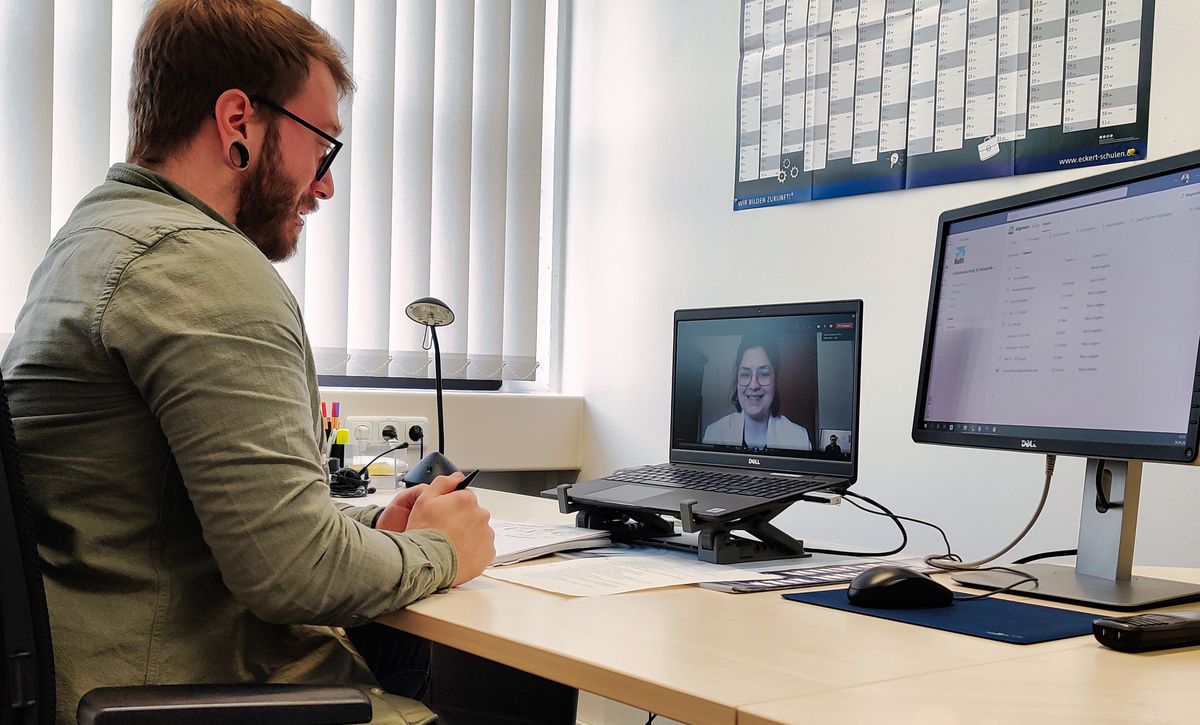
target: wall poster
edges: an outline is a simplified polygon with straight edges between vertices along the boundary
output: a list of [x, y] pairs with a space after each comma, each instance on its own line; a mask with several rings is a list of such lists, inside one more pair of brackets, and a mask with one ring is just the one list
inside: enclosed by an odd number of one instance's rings
[[1142, 159], [1146, 157], [1154, 0], [742, 0], [742, 17], [735, 210], [955, 182]]

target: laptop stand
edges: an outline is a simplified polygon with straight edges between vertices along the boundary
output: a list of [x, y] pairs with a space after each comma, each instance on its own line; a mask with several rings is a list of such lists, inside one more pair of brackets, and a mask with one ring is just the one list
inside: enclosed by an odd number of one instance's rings
[[[673, 548], [694, 549], [700, 561], [718, 564], [729, 564], [754, 561], [809, 557], [801, 540], [797, 540], [768, 522], [796, 501], [773, 505], [750, 516], [701, 520], [694, 515], [693, 508], [696, 502], [689, 500], [681, 502], [679, 517], [684, 533], [697, 533], [696, 547], [669, 541], [667, 537], [677, 536], [673, 522], [661, 515], [646, 511], [618, 509], [574, 502], [569, 495], [572, 484], [561, 484], [554, 489], [561, 513], [576, 513], [576, 526], [608, 531], [614, 541], [626, 543], [639, 542]], [[826, 503], [826, 499], [805, 497], [798, 499]], [[734, 532], [744, 532], [756, 538], [741, 536]]]

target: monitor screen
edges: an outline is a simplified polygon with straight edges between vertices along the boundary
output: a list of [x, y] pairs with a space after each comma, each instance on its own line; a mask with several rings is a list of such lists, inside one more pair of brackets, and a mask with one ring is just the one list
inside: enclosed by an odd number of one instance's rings
[[1200, 336], [1200, 154], [1192, 154], [944, 214], [940, 223], [913, 437], [920, 441], [1146, 460], [1191, 461], [1196, 455]]
[[729, 454], [735, 463], [753, 455], [766, 467], [788, 460], [799, 462], [822, 461], [846, 466], [855, 456], [861, 302], [815, 303], [682, 311], [676, 312], [672, 420], [672, 454]]

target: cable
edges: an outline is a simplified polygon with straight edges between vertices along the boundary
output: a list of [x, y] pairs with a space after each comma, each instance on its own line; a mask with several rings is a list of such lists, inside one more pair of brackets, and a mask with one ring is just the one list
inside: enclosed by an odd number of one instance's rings
[[370, 485], [369, 466], [383, 456], [408, 447], [409, 443], [405, 442], [381, 453], [359, 469], [344, 467], [332, 472], [329, 483], [332, 496], [342, 498], [351, 498], [362, 497], [377, 491]]
[[[971, 595], [955, 595], [954, 601], [969, 601], [987, 598], [1010, 591], [1023, 584], [1038, 581], [1037, 577], [1022, 571], [1003, 566], [981, 567], [1005, 554], [1021, 541], [1039, 518], [1047, 499], [1056, 459], [1055, 455], [1046, 455], [1044, 486], [1037, 507], [1030, 520], [1016, 538], [1000, 551], [986, 558], [973, 562], [963, 562], [960, 556], [953, 553], [946, 532], [936, 524], [911, 517], [896, 515], [880, 503], [863, 495], [847, 491], [843, 495], [850, 504], [869, 514], [886, 516], [892, 519], [901, 532], [903, 541], [900, 546], [885, 552], [858, 552], [810, 548], [809, 552], [857, 556], [886, 556], [899, 552], [907, 544], [908, 538], [902, 521], [907, 521], [931, 527], [939, 532], [946, 547], [946, 554], [925, 556], [925, 563], [934, 568], [951, 571], [973, 570], [978, 571], [1004, 571], [1021, 577], [1012, 583], [981, 594]], [[1058, 550], [1023, 558], [1014, 563], [1021, 564], [1038, 559], [1076, 554], [1076, 550]], [[880, 510], [874, 511], [858, 504], [850, 498], [859, 498]]]
[[381, 453], [371, 460], [365, 465], [358, 469], [359, 476], [365, 480], [369, 479], [368, 470], [371, 465], [385, 455], [386, 455], [395, 451], [405, 449], [409, 447], [409, 445], [406, 441]]
[[[930, 522], [902, 515], [895, 515], [895, 518], [905, 521], [908, 521], [936, 529], [943, 539], [946, 549], [946, 556], [956, 561], [961, 561], [961, 557], [953, 553], [946, 533], [942, 528]], [[865, 512], [874, 515], [886, 516], [889, 515], [881, 511], [874, 511], [863, 506], [847, 498], [848, 503]]]
[[846, 491], [842, 496], [858, 498], [880, 509], [883, 515], [890, 517], [900, 530], [902, 537], [900, 545], [890, 550], [879, 552], [865, 552], [812, 548], [806, 547], [806, 551], [814, 553], [820, 553], [851, 556], [873, 557], [886, 556], [899, 552], [907, 545], [908, 537], [906, 530], [898, 517], [883, 505], [864, 495]]
[[370, 486], [368, 481], [361, 478], [356, 470], [349, 468], [341, 468], [331, 474], [330, 483], [331, 495], [340, 498], [350, 498], [363, 497], [377, 490]]
[[[1037, 577], [1024, 572], [1003, 566], [977, 568], [975, 571], [1003, 571], [1018, 575], [1020, 579], [1008, 585], [984, 593], [972, 595], [965, 595], [955, 594], [954, 601], [967, 601], [988, 598], [1011, 590], [1025, 583], [1038, 581]], [[910, 517], [877, 511], [873, 511], [860, 505], [852, 500], [847, 499], [850, 504], [865, 512], [875, 515], [889, 516], [894, 519], [904, 520], [924, 525], [936, 529], [941, 535], [946, 547], [947, 553], [939, 558], [961, 563], [961, 557], [953, 553], [946, 534], [942, 528], [933, 523]], [[1051, 552], [1045, 556], [1065, 553], [1063, 552]], [[862, 498], [862, 496], [855, 494], [855, 497]], [[1015, 563], [1026, 563], [1022, 560]]]
[[956, 571], [975, 570], [1005, 554], [1020, 542], [1037, 521], [1043, 509], [1047, 499], [1056, 459], [1054, 455], [1046, 455], [1045, 475], [1044, 486], [1036, 509], [1031, 518], [1022, 531], [1006, 546], [998, 552], [988, 557], [972, 562], [955, 561], [948, 556], [940, 555], [927, 555], [924, 560], [926, 564], [935, 568], [950, 571]]
[[1001, 566], [995, 567], [983, 567], [974, 571], [1003, 571], [1018, 575], [1021, 578], [1011, 584], [984, 593], [972, 595], [965, 595], [959, 596], [957, 592], [954, 597], [954, 602], [977, 600], [991, 597], [1001, 593], [1007, 592], [1022, 584], [1031, 582], [1038, 583], [1038, 578], [1027, 573], [1007, 567]]
[[1050, 558], [1070, 556], [1074, 556], [1078, 554], [1078, 549], [1063, 549], [1035, 554], [1020, 558], [1012, 562], [1015, 564], [1025, 564], [1043, 559]]

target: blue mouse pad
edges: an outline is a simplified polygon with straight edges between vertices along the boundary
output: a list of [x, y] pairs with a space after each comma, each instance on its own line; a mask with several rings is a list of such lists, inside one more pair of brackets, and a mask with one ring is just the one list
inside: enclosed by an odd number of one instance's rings
[[783, 594], [785, 599], [973, 636], [1017, 644], [1030, 644], [1092, 634], [1092, 623], [1099, 615], [993, 598], [957, 602], [951, 606], [926, 609], [883, 609], [859, 607], [848, 602], [845, 589]]

